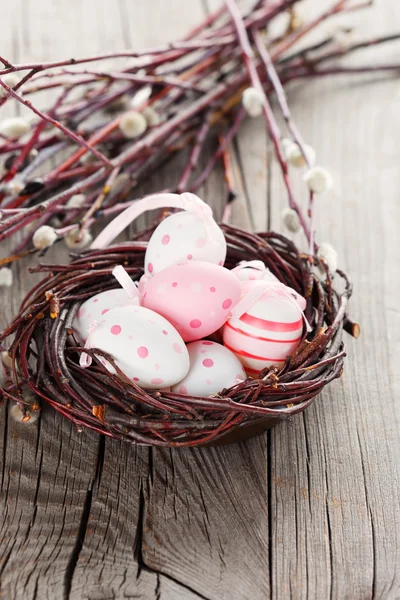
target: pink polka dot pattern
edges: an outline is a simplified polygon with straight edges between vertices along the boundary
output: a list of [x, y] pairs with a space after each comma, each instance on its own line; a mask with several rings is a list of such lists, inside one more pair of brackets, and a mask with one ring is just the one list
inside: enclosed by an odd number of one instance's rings
[[173, 282], [172, 285], [172, 287], [177, 287], [178, 283], [177, 285], [177, 282]]
[[164, 335], [168, 335], [168, 331], [166, 330], [162, 330], [162, 332]]
[[203, 360], [202, 363], [205, 367], [209, 368], [213, 367], [214, 363], [213, 359], [207, 358]]
[[226, 299], [222, 304], [222, 308], [225, 310], [229, 309], [232, 304], [232, 300], [230, 299]]
[[93, 301], [95, 303], [97, 303], [99, 299], [98, 298], [94, 298]]
[[215, 291], [216, 293], [216, 288], [214, 287], [210, 287], [210, 292], [214, 293]]
[[223, 264], [223, 261], [219, 261], [218, 264], [220, 266], [224, 265]]
[[121, 332], [121, 327], [118, 325], [114, 325], [110, 328], [110, 332], [114, 335], [119, 335]]
[[155, 370], [159, 370], [160, 369], [160, 365], [158, 363], [154, 365]]
[[109, 308], [105, 308], [107, 309], [102, 310], [101, 315], [103, 315], [107, 313], [110, 309]]
[[139, 357], [144, 359], [148, 357], [149, 352], [146, 346], [141, 346], [137, 349], [137, 353]]
[[178, 389], [178, 392], [181, 394], [187, 394], [187, 389], [184, 385], [180, 385]]
[[201, 327], [202, 323], [199, 319], [194, 319], [190, 321], [190, 327], [195, 329]]
[[153, 378], [151, 381], [152, 384], [157, 385], [161, 385], [163, 383], [163, 379], [161, 378]]
[[137, 377], [133, 377], [133, 381], [137, 382], [138, 380], [139, 382], [139, 378]]
[[192, 260], [193, 257], [192, 254], [188, 254], [187, 257], [188, 260]]
[[209, 341], [203, 341], [202, 344], [204, 346], [212, 346], [213, 344], [213, 342]]
[[207, 385], [211, 385], [212, 383], [211, 379], [207, 379], [206, 381]]
[[166, 234], [162, 237], [161, 243], [164, 245], [165, 245], [169, 244], [170, 240], [170, 235]]
[[148, 264], [148, 269], [149, 273], [152, 273], [153, 271], [153, 264], [151, 263]]
[[204, 247], [206, 244], [206, 239], [204, 238], [199, 238], [196, 242], [196, 247], [199, 249], [204, 248]]
[[182, 352], [182, 348], [180, 344], [176, 342], [176, 343], [173, 344], [173, 348], [176, 353], [181, 354]]

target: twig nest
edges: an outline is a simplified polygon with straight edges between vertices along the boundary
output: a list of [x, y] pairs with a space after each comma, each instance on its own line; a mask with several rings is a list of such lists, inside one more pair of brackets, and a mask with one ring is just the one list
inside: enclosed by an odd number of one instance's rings
[[85, 229], [81, 232], [78, 225], [64, 236], [65, 242], [69, 249], [81, 249], [85, 247], [92, 242], [92, 236], [89, 230]]
[[13, 139], [17, 139], [25, 134], [30, 131], [31, 126], [29, 122], [25, 119], [21, 117], [10, 117], [0, 122], [0, 133], [7, 138]]
[[319, 166], [315, 166], [310, 169], [304, 174], [303, 179], [311, 191], [318, 194], [328, 191], [333, 187], [333, 182], [331, 174], [324, 168]]
[[253, 87], [248, 87], [250, 88], [245, 89], [242, 96], [242, 103], [244, 108], [249, 116], [253, 118], [261, 115], [262, 113], [264, 101], [264, 95], [262, 91], [257, 89]]
[[43, 225], [36, 230], [33, 236], [32, 241], [35, 248], [41, 250], [45, 249], [53, 245], [55, 241], [56, 241], [58, 237], [56, 232], [54, 228], [47, 225]]
[[[20, 79], [16, 73], [9, 73], [1, 77], [2, 81], [11, 88], [13, 88], [18, 84]], [[7, 93], [7, 92], [4, 88], [0, 86], [0, 98], [4, 97]]]
[[286, 228], [290, 231], [294, 233], [298, 232], [300, 229], [300, 221], [299, 217], [297, 213], [294, 209], [289, 208], [285, 208], [282, 214], [283, 222]]
[[11, 286], [13, 282], [13, 275], [11, 269], [8, 267], [4, 267], [0, 268], [0, 286], [8, 287], [12, 287]]
[[147, 123], [145, 117], [140, 113], [133, 110], [126, 113], [122, 116], [120, 121], [119, 128], [125, 138], [132, 139], [139, 137], [146, 131], [147, 127]]
[[81, 208], [81, 207], [84, 203], [87, 197], [83, 194], [75, 194], [66, 202], [66, 207], [71, 208]]
[[304, 145], [305, 157], [299, 145], [291, 140], [285, 139], [281, 141], [282, 143], [286, 160], [289, 164], [297, 168], [301, 168], [307, 166], [307, 164], [313, 165], [315, 163], [316, 155], [315, 151], [312, 147], [308, 145]]
[[317, 253], [318, 257], [324, 261], [328, 268], [331, 273], [335, 273], [337, 269], [338, 265], [338, 253], [330, 243], [326, 242], [320, 245]]

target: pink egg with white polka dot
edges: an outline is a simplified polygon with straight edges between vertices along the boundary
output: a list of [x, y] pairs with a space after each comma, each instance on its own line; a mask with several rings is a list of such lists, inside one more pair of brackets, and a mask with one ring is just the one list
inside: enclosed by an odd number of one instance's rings
[[109, 310], [117, 307], [129, 305], [139, 305], [139, 297], [138, 292], [135, 297], [130, 296], [125, 289], [119, 288], [99, 293], [82, 303], [73, 322], [72, 327], [74, 334], [80, 343], [84, 344], [88, 336], [92, 322], [100, 322]]
[[241, 287], [239, 279], [230, 271], [224, 267], [205, 262], [195, 261], [171, 266], [149, 278], [145, 275], [139, 286], [142, 305], [164, 316], [178, 331], [186, 342], [192, 341], [206, 337], [221, 327], [229, 317], [231, 308], [236, 304], [240, 297]]
[[194, 260], [208, 262], [219, 265], [223, 265], [226, 255], [226, 242], [223, 232], [214, 220], [210, 219], [206, 221], [197, 215], [189, 212], [179, 212], [168, 217], [159, 224], [153, 233], [149, 241], [145, 257], [145, 273], [151, 275], [179, 262]]
[[[88, 339], [87, 347], [100, 349], [112, 355], [117, 365], [129, 379], [144, 389], [156, 389], [169, 387], [182, 380], [188, 372], [189, 366], [189, 355], [182, 338], [173, 326], [164, 318], [158, 314], [146, 308], [138, 306], [126, 306], [112, 309], [105, 314], [102, 320], [91, 332]], [[112, 366], [103, 360], [106, 367], [113, 373]]]
[[217, 393], [238, 383], [246, 379], [246, 375], [242, 365], [238, 359], [233, 353], [223, 346], [215, 342], [204, 340], [192, 342], [187, 345], [190, 361], [190, 366], [189, 371], [185, 378], [179, 383], [172, 387], [172, 391], [187, 395], [200, 396], [207, 396]]

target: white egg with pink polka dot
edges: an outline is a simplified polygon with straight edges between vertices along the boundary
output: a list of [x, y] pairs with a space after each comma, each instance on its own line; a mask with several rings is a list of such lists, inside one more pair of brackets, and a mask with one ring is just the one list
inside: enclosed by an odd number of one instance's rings
[[[106, 352], [113, 357], [117, 365], [130, 380], [144, 389], [156, 389], [169, 387], [182, 380], [188, 372], [189, 366], [189, 355], [182, 338], [177, 331], [168, 321], [158, 314], [146, 308], [132, 305], [112, 309], [105, 313], [102, 320], [91, 331], [86, 346], [90, 348], [97, 348]], [[110, 372], [114, 372], [111, 365], [102, 360]]]
[[199, 340], [188, 344], [187, 348], [190, 360], [190, 365], [189, 372], [183, 380], [172, 388], [172, 391], [185, 395], [202, 396], [209, 396], [240, 382], [247, 378], [241, 363], [235, 355], [222, 345], [208, 340]]
[[153, 233], [149, 241], [145, 257], [145, 271], [146, 275], [152, 275], [178, 262], [195, 260], [209, 262], [222, 266], [226, 257], [226, 242], [223, 232], [214, 220], [205, 221], [198, 215], [188, 212], [179, 212], [168, 217], [159, 224]]
[[84, 344], [88, 336], [92, 324], [100, 322], [108, 311], [117, 307], [129, 305], [139, 305], [139, 296], [131, 297], [124, 288], [119, 288], [102, 292], [93, 296], [82, 303], [73, 322], [72, 327], [75, 336], [80, 343]]

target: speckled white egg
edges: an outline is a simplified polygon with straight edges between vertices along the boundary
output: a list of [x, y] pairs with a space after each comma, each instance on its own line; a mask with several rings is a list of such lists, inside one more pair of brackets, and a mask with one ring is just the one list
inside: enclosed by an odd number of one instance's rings
[[225, 323], [229, 316], [231, 308], [238, 302], [241, 292], [241, 282], [231, 271], [221, 266], [201, 261], [193, 261], [170, 266], [149, 278], [145, 276], [140, 280], [139, 288], [142, 305], [164, 316], [179, 332], [186, 342], [197, 340], [206, 337], [217, 330]]
[[173, 387], [172, 391], [187, 395], [200, 396], [208, 396], [219, 392], [226, 388], [229, 388], [237, 383], [246, 379], [246, 374], [241, 363], [233, 353], [220, 344], [206, 340], [199, 340], [188, 344], [187, 349], [189, 354], [190, 362], [189, 372], [184, 379]]
[[[176, 330], [168, 321], [158, 314], [144, 307], [131, 305], [112, 309], [108, 311], [98, 325], [91, 332], [88, 341], [89, 348], [98, 348], [112, 355], [117, 365], [129, 379], [144, 389], [156, 389], [169, 387], [182, 380], [187, 374], [189, 367], [189, 355], [183, 340]], [[103, 359], [103, 363], [112, 372], [112, 366]]]
[[90, 327], [92, 322], [100, 322], [105, 314], [111, 309], [122, 306], [131, 305], [139, 305], [139, 295], [133, 298], [129, 295], [125, 289], [121, 288], [117, 288], [99, 293], [85, 301], [80, 307], [74, 320], [72, 326], [73, 332], [80, 343], [84, 344], [88, 336]]
[[[245, 368], [247, 373], [252, 376], [257, 376], [261, 370], [269, 366], [275, 365], [279, 367], [283, 366], [287, 357], [295, 350], [301, 341], [303, 329], [303, 319], [300, 309], [295, 303], [278, 292], [272, 295], [266, 293], [246, 312], [240, 317], [233, 316], [225, 324], [223, 330], [223, 340], [226, 347], [235, 353]], [[249, 291], [260, 283], [258, 281], [250, 282], [242, 283], [242, 289]]]
[[206, 225], [204, 220], [199, 216], [189, 212], [182, 211], [166, 218], [156, 228], [149, 241], [145, 256], [145, 274], [151, 275], [160, 271], [171, 265], [184, 261], [191, 260], [210, 262], [222, 266], [226, 257], [226, 242], [223, 232], [214, 220], [208, 220]]

